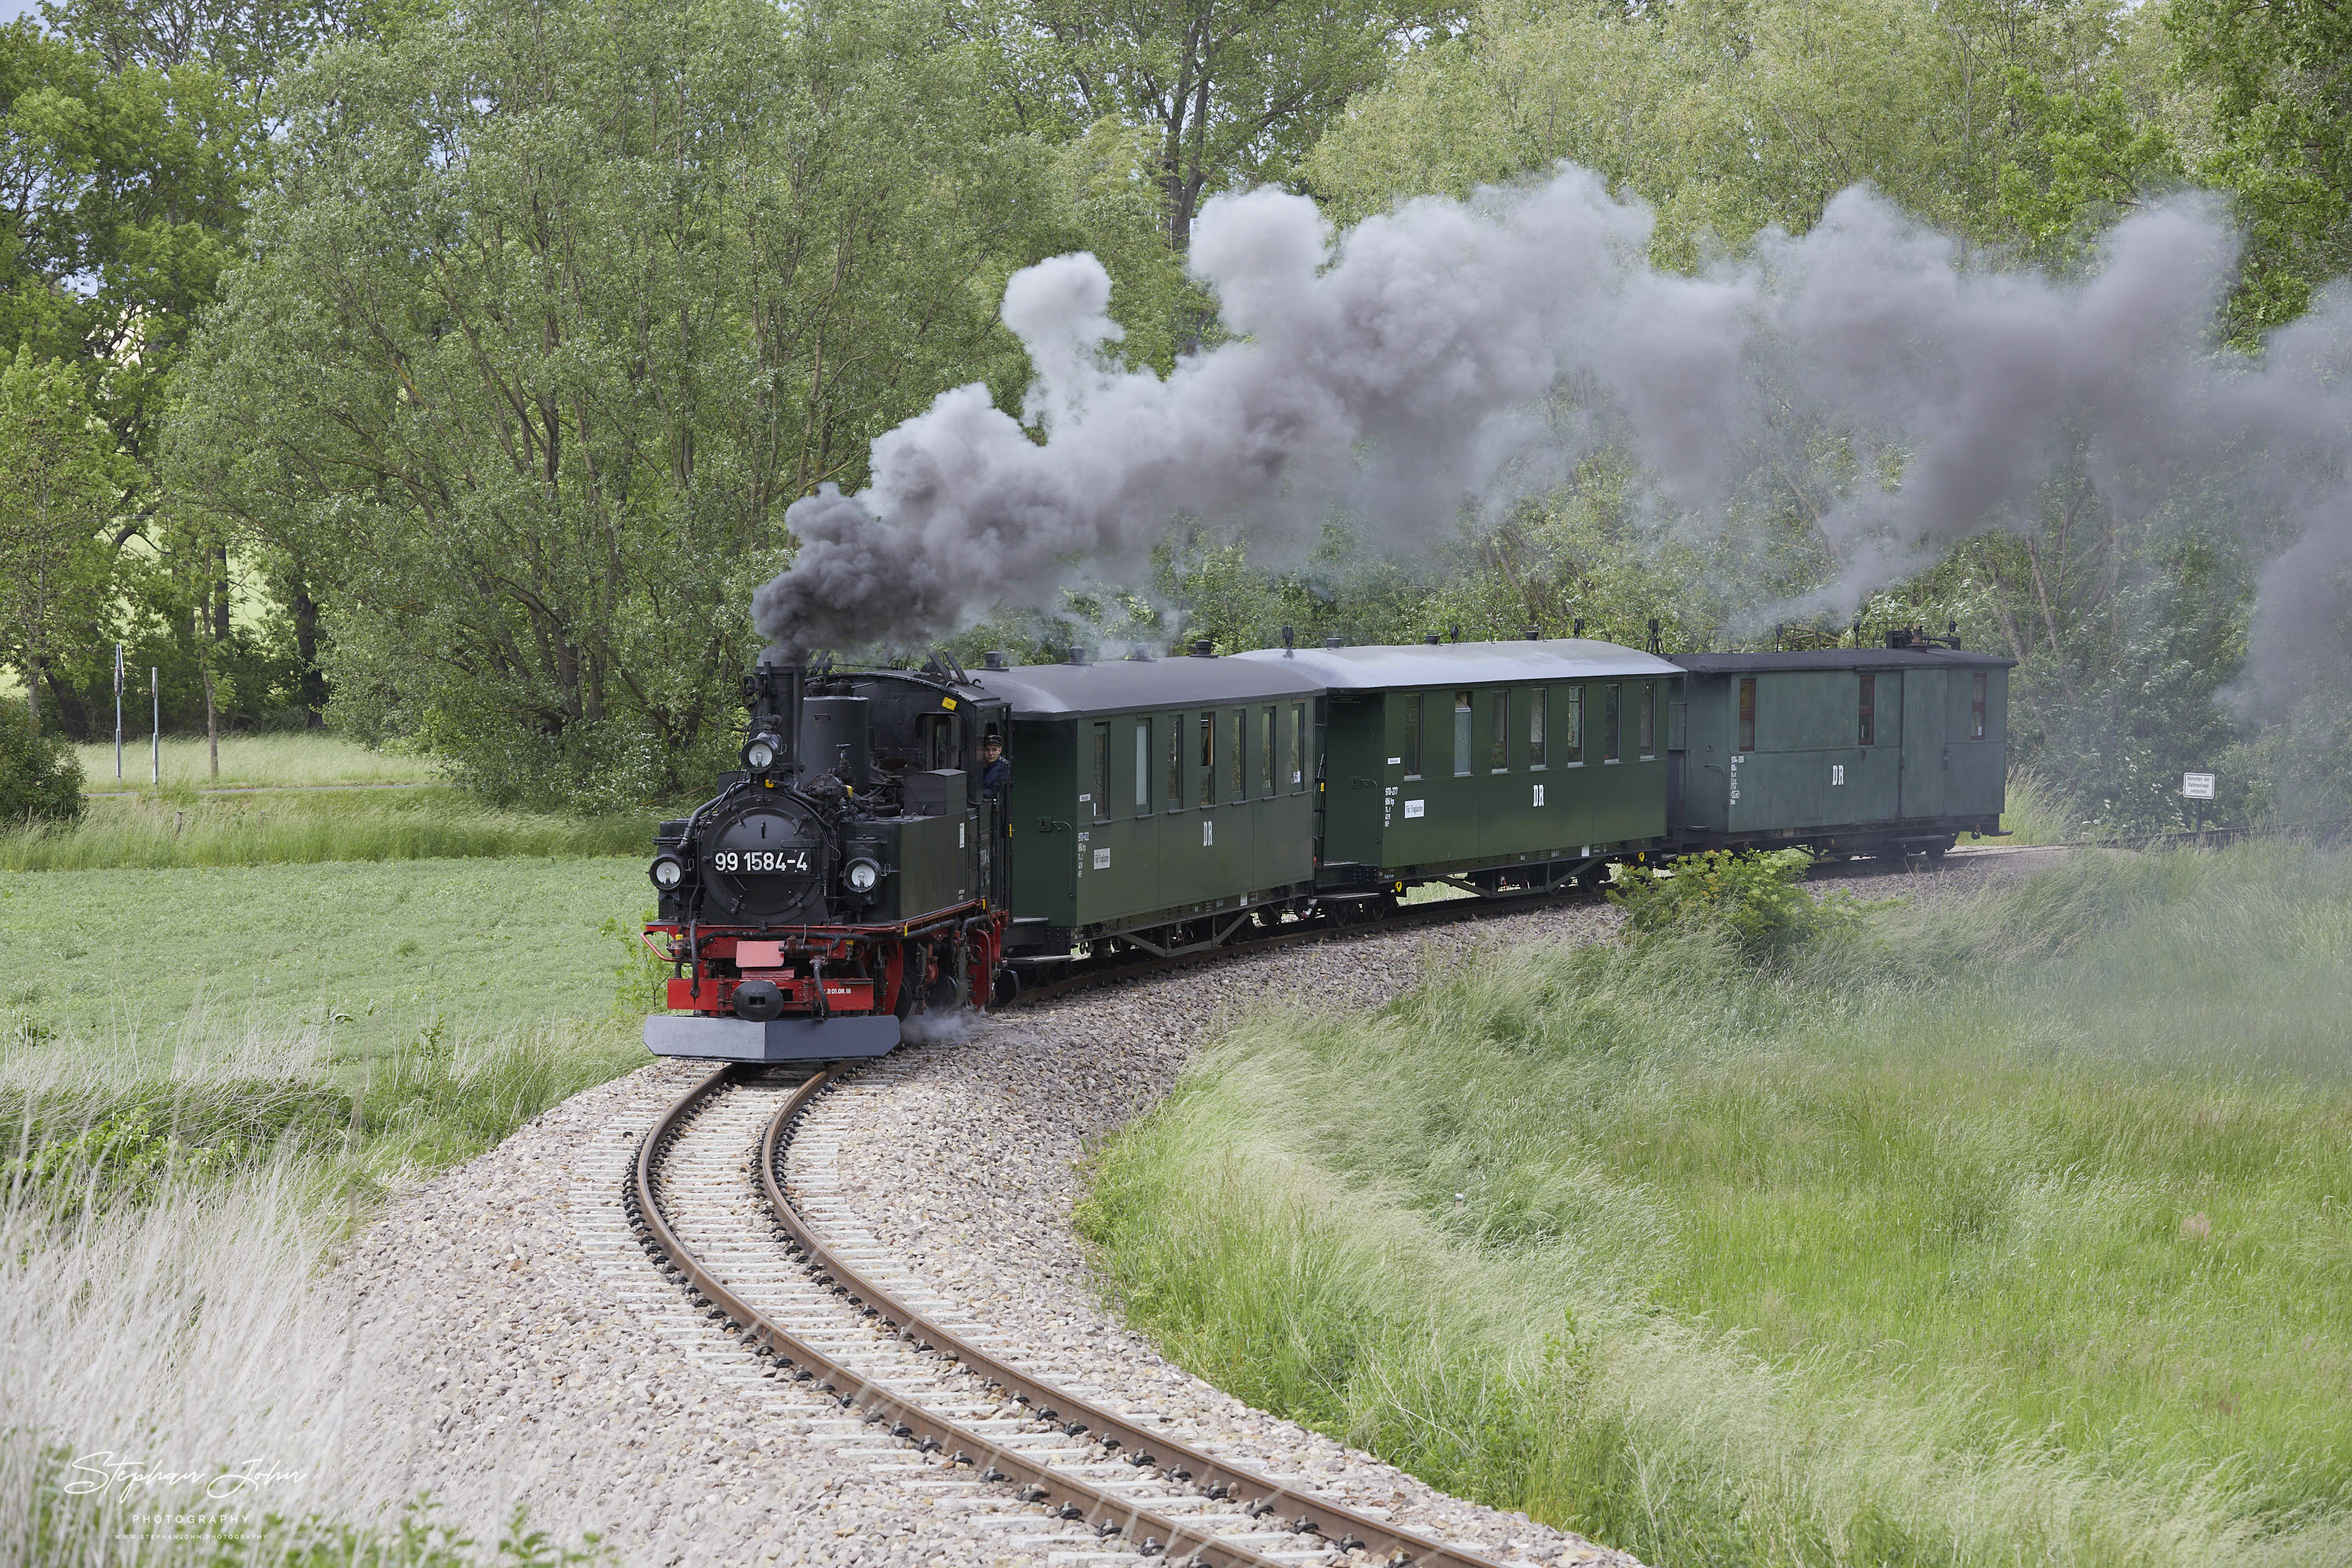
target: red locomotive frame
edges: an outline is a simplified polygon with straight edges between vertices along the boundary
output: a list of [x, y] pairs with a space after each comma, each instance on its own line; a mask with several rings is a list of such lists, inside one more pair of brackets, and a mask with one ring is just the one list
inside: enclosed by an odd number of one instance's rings
[[[688, 971], [667, 981], [666, 1007], [696, 1016], [734, 1017], [736, 991], [745, 983], [761, 979], [774, 984], [782, 996], [782, 1018], [809, 1020], [889, 1015], [903, 1018], [919, 1005], [987, 1007], [994, 999], [1009, 932], [1008, 911], [989, 909], [985, 899], [941, 910], [920, 921], [881, 926], [821, 924], [768, 928], [651, 922], [645, 931], [668, 938], [665, 960]], [[908, 980], [910, 965], [919, 960], [923, 967]]]

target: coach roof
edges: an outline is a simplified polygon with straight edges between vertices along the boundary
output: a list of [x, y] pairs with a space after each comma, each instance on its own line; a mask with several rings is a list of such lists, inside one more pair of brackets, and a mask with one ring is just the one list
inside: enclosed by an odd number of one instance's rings
[[1626, 677], [1675, 676], [1682, 671], [1668, 660], [1624, 647], [1593, 639], [1530, 639], [1515, 641], [1299, 647], [1293, 654], [1278, 648], [1236, 654], [1232, 661], [1299, 669], [1332, 690], [1370, 690], [1500, 684], [1530, 684]]
[[1834, 648], [1793, 652], [1710, 653], [1676, 655], [1672, 661], [1685, 672], [1698, 674], [1949, 668], [2009, 668], [2017, 660], [1991, 654], [1944, 648], [1894, 648], [1883, 647]]
[[1174, 657], [1156, 659], [1123, 659], [1085, 664], [1042, 664], [970, 671], [971, 685], [1011, 704], [1017, 718], [1127, 713], [1320, 695], [1321, 683], [1305, 668], [1281, 668], [1241, 658]]

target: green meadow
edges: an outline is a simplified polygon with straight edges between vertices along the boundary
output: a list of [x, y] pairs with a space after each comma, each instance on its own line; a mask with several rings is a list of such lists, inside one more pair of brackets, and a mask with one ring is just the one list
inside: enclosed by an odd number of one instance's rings
[[630, 929], [652, 901], [640, 860], [612, 858], [446, 859], [0, 874], [0, 1006], [31, 1026], [59, 1034], [149, 1036], [195, 1013], [330, 1028], [341, 1048], [376, 1048], [413, 1035], [434, 1020], [494, 1026], [547, 1018], [604, 1017], [615, 1006], [616, 968], [630, 950], [607, 925]]
[[1249, 1016], [1195, 1064], [1172, 1099], [1097, 1152], [1084, 1228], [1129, 1315], [1176, 1359], [1243, 1396], [1377, 1452], [1433, 1481], [1673, 1564], [2342, 1563], [2352, 1551], [2352, 858], [2274, 846], [2160, 856], [2078, 855], [2051, 872], [1933, 906], [1887, 909], [1768, 966], [1703, 927], [1590, 947], [1491, 950], [1370, 1016], [1277, 1009]]

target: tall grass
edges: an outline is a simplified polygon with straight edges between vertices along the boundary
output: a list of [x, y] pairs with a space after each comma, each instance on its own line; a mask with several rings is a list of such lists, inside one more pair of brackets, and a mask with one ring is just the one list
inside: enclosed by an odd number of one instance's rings
[[450, 787], [415, 789], [95, 800], [78, 824], [37, 825], [0, 832], [0, 870], [40, 871], [515, 857], [578, 857], [647, 851], [654, 828], [651, 812], [585, 817], [495, 810]]
[[2011, 769], [2005, 783], [2005, 803], [2000, 823], [2008, 837], [1990, 841], [2019, 846], [2061, 844], [2080, 837], [2081, 814], [2061, 787], [2034, 769], [2021, 767]]
[[1275, 1012], [1248, 1020], [1199, 1063], [1175, 1098], [1100, 1152], [1083, 1226], [1129, 1313], [1181, 1361], [1247, 1397], [1367, 1447], [1433, 1480], [1674, 1563], [2311, 1563], [2352, 1561], [2352, 1079], [2341, 1021], [2352, 998], [2352, 864], [2252, 848], [2217, 855], [2080, 856], [2047, 876], [1965, 900], [1876, 915], [1874, 940], [1831, 944], [1762, 973], [1704, 933], [1619, 947], [1489, 953], [1369, 1017]]
[[[568, 1026], [467, 1035], [428, 1030], [402, 1051], [342, 1062], [319, 1030], [199, 1018], [143, 1038], [0, 1038], [0, 1099], [7, 1155], [0, 1188], [0, 1561], [24, 1563], [351, 1563], [423, 1564], [549, 1557], [519, 1534], [501, 1551], [498, 1520], [423, 1522], [381, 1479], [383, 1447], [403, 1436], [371, 1425], [362, 1449], [353, 1420], [367, 1405], [368, 1340], [313, 1287], [334, 1247], [383, 1191], [484, 1151], [539, 1111], [642, 1060], [637, 1043], [610, 1026]], [[148, 1489], [110, 1480], [102, 1455], [191, 1478]], [[247, 1519], [154, 1530], [145, 1515], [247, 1513]], [[485, 1549], [460, 1546], [459, 1525]]]
[[[429, 783], [441, 777], [432, 760], [372, 750], [342, 737], [319, 732], [223, 735], [219, 742], [220, 774], [212, 776], [210, 748], [205, 738], [166, 737], [160, 745], [161, 784], [165, 790], [218, 787], [311, 787], [338, 784]], [[116, 780], [114, 747], [110, 740], [77, 747], [88, 792], [149, 789], [152, 757], [144, 732], [125, 737], [121, 781]]]

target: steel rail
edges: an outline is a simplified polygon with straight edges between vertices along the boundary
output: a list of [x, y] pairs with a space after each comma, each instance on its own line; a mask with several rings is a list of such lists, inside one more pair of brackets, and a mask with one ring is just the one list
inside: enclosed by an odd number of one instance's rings
[[1560, 887], [1472, 896], [1399, 908], [1394, 913], [1349, 921], [1315, 920], [1298, 922], [1297, 929], [1282, 930], [1164, 956], [1120, 954], [1107, 960], [1072, 961], [1068, 970], [1052, 980], [1033, 982], [1025, 978], [1011, 1006], [1123, 981], [1179, 971], [1227, 958], [1270, 951], [1304, 942], [1370, 936], [1423, 927], [1448, 925], [1481, 919], [1501, 917], [1592, 895], [1581, 887]]
[[815, 1098], [836, 1080], [821, 1072], [777, 1110], [762, 1135], [756, 1162], [760, 1184], [777, 1222], [818, 1279], [876, 1312], [919, 1349], [951, 1359], [1071, 1436], [1087, 1436], [1113, 1454], [1123, 1448], [1128, 1461], [1197, 1489], [1214, 1500], [1229, 1501], [1261, 1518], [1275, 1518], [1295, 1533], [1313, 1532], [1339, 1551], [1364, 1549], [1389, 1563], [1438, 1565], [1442, 1568], [1501, 1568], [1494, 1559], [1426, 1537], [1283, 1484], [1162, 1434], [1136, 1426], [1118, 1414], [1028, 1376], [891, 1295], [833, 1250], [797, 1210], [783, 1189], [782, 1164], [794, 1125]]
[[[1099, 1539], [1118, 1536], [1145, 1555], [1163, 1554], [1184, 1568], [1280, 1568], [1276, 1560], [1219, 1537], [1223, 1532], [1157, 1512], [1079, 1478], [1059, 1472], [960, 1424], [903, 1398], [873, 1382], [761, 1313], [702, 1265], [666, 1220], [659, 1201], [660, 1162], [696, 1114], [736, 1078], [739, 1068], [730, 1063], [704, 1079], [668, 1109], [643, 1138], [624, 1186], [624, 1207], [642, 1247], [657, 1262], [667, 1262], [683, 1275], [691, 1299], [753, 1351], [835, 1399], [842, 1408], [927, 1452], [945, 1452], [950, 1466], [967, 1466], [982, 1481], [1016, 1483], [1020, 1500], [1045, 1506], [1050, 1516], [1089, 1526]], [[829, 1079], [821, 1070], [789, 1095], [779, 1117], [797, 1116]]]

